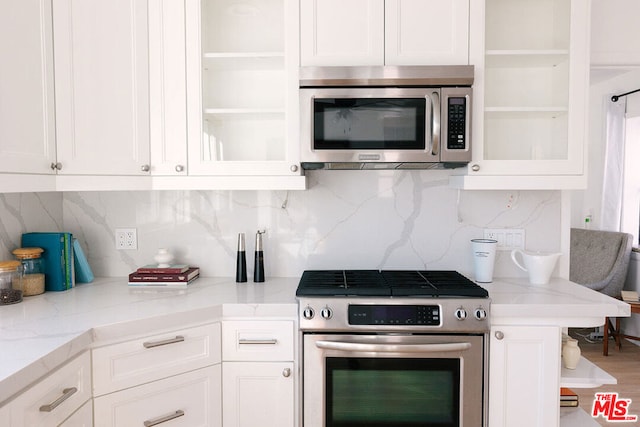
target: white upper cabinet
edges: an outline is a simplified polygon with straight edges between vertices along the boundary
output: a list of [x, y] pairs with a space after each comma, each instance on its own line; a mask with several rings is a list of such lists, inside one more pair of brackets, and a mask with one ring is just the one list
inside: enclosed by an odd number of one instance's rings
[[55, 49], [56, 116], [58, 161], [62, 166], [58, 173], [65, 174], [117, 175], [149, 175], [149, 67], [147, 2], [136, 0], [53, 0], [53, 14]]
[[151, 175], [187, 175], [187, 121], [186, 98], [186, 51], [185, 0], [149, 0], [148, 6], [149, 22], [149, 63], [150, 145]]
[[469, 33], [469, 0], [301, 0], [301, 66], [417, 65], [465, 65], [469, 63], [468, 39]]
[[232, 176], [276, 176], [295, 177], [302, 181], [299, 163], [298, 134], [298, 5], [296, 0], [187, 0], [186, 11], [188, 146], [189, 175]]
[[2, 0], [0, 4], [0, 55], [2, 62], [0, 69], [0, 172], [52, 174], [51, 164], [56, 160], [55, 135], [53, 52], [51, 13], [51, 0]]
[[[473, 159], [468, 168], [466, 177], [453, 178], [454, 184], [467, 188], [580, 188], [585, 185], [584, 165], [589, 67], [588, 43], [589, 39], [589, 3], [582, 0], [479, 0], [472, 2], [471, 41], [471, 61], [475, 66], [473, 125]], [[505, 181], [505, 175], [513, 178]]]
[[592, 19], [591, 24], [592, 28], [591, 47], [591, 64], [595, 66], [640, 66], [640, 26], [637, 19], [640, 15], [640, 2], [636, 0], [592, 0]]

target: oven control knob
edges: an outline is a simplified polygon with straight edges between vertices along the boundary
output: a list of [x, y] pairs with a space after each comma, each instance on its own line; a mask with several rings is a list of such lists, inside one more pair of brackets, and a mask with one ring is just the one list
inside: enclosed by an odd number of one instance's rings
[[312, 320], [315, 315], [315, 313], [313, 309], [309, 306], [307, 306], [307, 307], [303, 309], [303, 317], [307, 320]]
[[322, 309], [321, 310], [321, 317], [325, 319], [329, 319], [331, 318], [333, 313], [331, 309], [327, 306]]
[[458, 307], [460, 308], [457, 308], [454, 314], [457, 320], [465, 320], [467, 316], [467, 312], [466, 311], [463, 307]]
[[481, 307], [475, 308], [474, 315], [476, 319], [481, 321], [486, 319], [487, 315], [487, 313], [485, 309]]

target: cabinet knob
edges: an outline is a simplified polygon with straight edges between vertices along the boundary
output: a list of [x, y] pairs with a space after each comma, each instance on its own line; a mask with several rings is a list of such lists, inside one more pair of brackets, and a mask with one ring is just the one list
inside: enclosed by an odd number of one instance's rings
[[478, 172], [480, 169], [480, 165], [476, 164], [474, 164], [471, 166], [471, 170], [475, 172]]
[[150, 170], [150, 166], [147, 164], [145, 164], [141, 166], [141, 171], [144, 172], [149, 172]]
[[289, 368], [285, 368], [282, 373], [283, 376], [287, 378], [290, 377], [291, 373], [291, 369]]
[[56, 163], [51, 163], [50, 168], [55, 171], [56, 170], [62, 170], [62, 163], [58, 162]]
[[295, 173], [296, 172], [297, 172], [299, 168], [298, 165], [291, 165], [290, 167], [290, 171]]
[[178, 172], [183, 172], [185, 169], [186, 168], [182, 165], [176, 165], [175, 167], [175, 171]]
[[501, 331], [496, 331], [495, 334], [495, 338], [499, 340], [505, 339], [504, 338], [504, 333]]

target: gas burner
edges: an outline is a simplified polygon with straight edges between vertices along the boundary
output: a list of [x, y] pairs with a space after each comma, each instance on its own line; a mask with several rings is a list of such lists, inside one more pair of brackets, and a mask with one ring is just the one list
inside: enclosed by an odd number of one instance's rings
[[483, 288], [456, 271], [442, 270], [438, 271], [390, 270], [379, 271], [375, 270], [309, 270], [304, 272], [295, 295], [309, 297], [313, 296], [334, 297], [354, 296], [387, 297], [447, 297], [488, 298], [488, 292]]

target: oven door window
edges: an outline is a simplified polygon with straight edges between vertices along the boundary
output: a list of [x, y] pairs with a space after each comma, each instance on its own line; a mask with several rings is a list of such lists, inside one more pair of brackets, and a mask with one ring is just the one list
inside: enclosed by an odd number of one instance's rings
[[424, 150], [426, 144], [425, 140], [426, 126], [426, 98], [316, 98], [313, 103], [314, 112], [313, 116], [314, 150]]
[[460, 402], [460, 359], [369, 358], [326, 358], [326, 427], [414, 427], [418, 426], [445, 427], [459, 426]]

